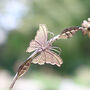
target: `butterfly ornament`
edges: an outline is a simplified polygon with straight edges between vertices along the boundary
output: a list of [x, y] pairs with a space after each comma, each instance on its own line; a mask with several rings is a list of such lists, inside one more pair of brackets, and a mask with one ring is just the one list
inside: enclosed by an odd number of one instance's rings
[[33, 51], [37, 51], [36, 50], [41, 53], [33, 59], [32, 62], [32, 63], [37, 64], [38, 64], [42, 65], [46, 63], [59, 66], [60, 67], [63, 62], [60, 56], [53, 51], [57, 51], [58, 50], [55, 48], [58, 48], [59, 49], [58, 52], [60, 52], [60, 49], [59, 47], [54, 47], [52, 46], [52, 42], [50, 41], [48, 41], [48, 32], [46, 26], [44, 24], [40, 24], [39, 27], [39, 31], [38, 29], [37, 33], [35, 37], [35, 38], [36, 39], [31, 41], [29, 46], [26, 51], [26, 52], [30, 52], [29, 53]]

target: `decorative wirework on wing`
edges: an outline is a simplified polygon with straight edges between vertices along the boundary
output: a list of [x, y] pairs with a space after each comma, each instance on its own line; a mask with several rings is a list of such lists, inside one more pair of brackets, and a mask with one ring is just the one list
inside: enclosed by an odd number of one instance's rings
[[61, 33], [59, 38], [62, 39], [67, 39], [73, 36], [76, 32], [80, 30], [79, 27], [71, 27], [66, 29]]

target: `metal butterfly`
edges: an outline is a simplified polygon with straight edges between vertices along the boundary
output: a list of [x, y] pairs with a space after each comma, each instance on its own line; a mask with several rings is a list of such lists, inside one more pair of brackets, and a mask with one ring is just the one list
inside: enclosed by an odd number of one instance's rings
[[[59, 49], [58, 47], [53, 47], [51, 42], [49, 42], [48, 37], [48, 31], [45, 25], [46, 24], [40, 24], [39, 27], [39, 31], [38, 29], [37, 33], [35, 37], [35, 38], [36, 39], [31, 41], [29, 46], [26, 51], [26, 52], [30, 52], [29, 53], [36, 50], [41, 53], [39, 54], [41, 55], [36, 56], [32, 61], [32, 63], [37, 64], [38, 64], [42, 65], [46, 63], [59, 66], [60, 67], [63, 62], [60, 56], [56, 53], [53, 51], [60, 52], [60, 47]], [[57, 49], [55, 48], [58, 48], [58, 51]]]

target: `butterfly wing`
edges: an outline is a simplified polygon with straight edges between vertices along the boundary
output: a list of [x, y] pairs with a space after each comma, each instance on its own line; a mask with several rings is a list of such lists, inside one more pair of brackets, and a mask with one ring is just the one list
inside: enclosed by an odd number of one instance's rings
[[48, 50], [46, 50], [45, 53], [46, 61], [44, 62], [54, 65], [56, 65], [60, 67], [63, 62], [59, 55], [58, 56], [55, 52]]
[[45, 62], [45, 57], [44, 52], [41, 52], [41, 54], [34, 58], [33, 62], [32, 60], [32, 63], [37, 64], [43, 65]]
[[31, 44], [29, 46], [26, 51], [26, 52], [30, 52], [29, 53], [35, 50], [40, 48], [41, 47], [39, 43], [37, 41], [33, 40], [29, 43]]
[[31, 52], [37, 49], [38, 49], [46, 44], [47, 40], [47, 36], [48, 32], [47, 34], [47, 29], [45, 25], [46, 24], [40, 24], [39, 27], [39, 31], [38, 29], [37, 33], [35, 37], [35, 38], [36, 39], [31, 41], [29, 46], [26, 51], [27, 52]]
[[32, 63], [37, 64], [44, 65], [42, 64], [46, 63], [50, 64], [55, 65], [55, 64], [60, 67], [63, 62], [61, 58], [59, 57], [60, 56], [55, 53], [49, 50], [47, 50], [42, 52], [41, 53], [41, 54], [35, 58], [32, 62]]
[[45, 45], [47, 41], [47, 33], [48, 35], [47, 29], [45, 25], [46, 24], [40, 24], [39, 26], [39, 30], [38, 30], [36, 35], [35, 40], [41, 44], [41, 45]]

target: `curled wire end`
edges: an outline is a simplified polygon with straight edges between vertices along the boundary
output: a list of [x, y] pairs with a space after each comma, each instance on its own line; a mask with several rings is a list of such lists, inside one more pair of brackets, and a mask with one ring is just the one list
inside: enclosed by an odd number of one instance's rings
[[49, 34], [53, 36], [54, 36], [54, 33], [49, 31], [48, 32]]
[[18, 78], [18, 74], [17, 72], [9, 88], [9, 90], [13, 90], [12, 89], [15, 83]]

